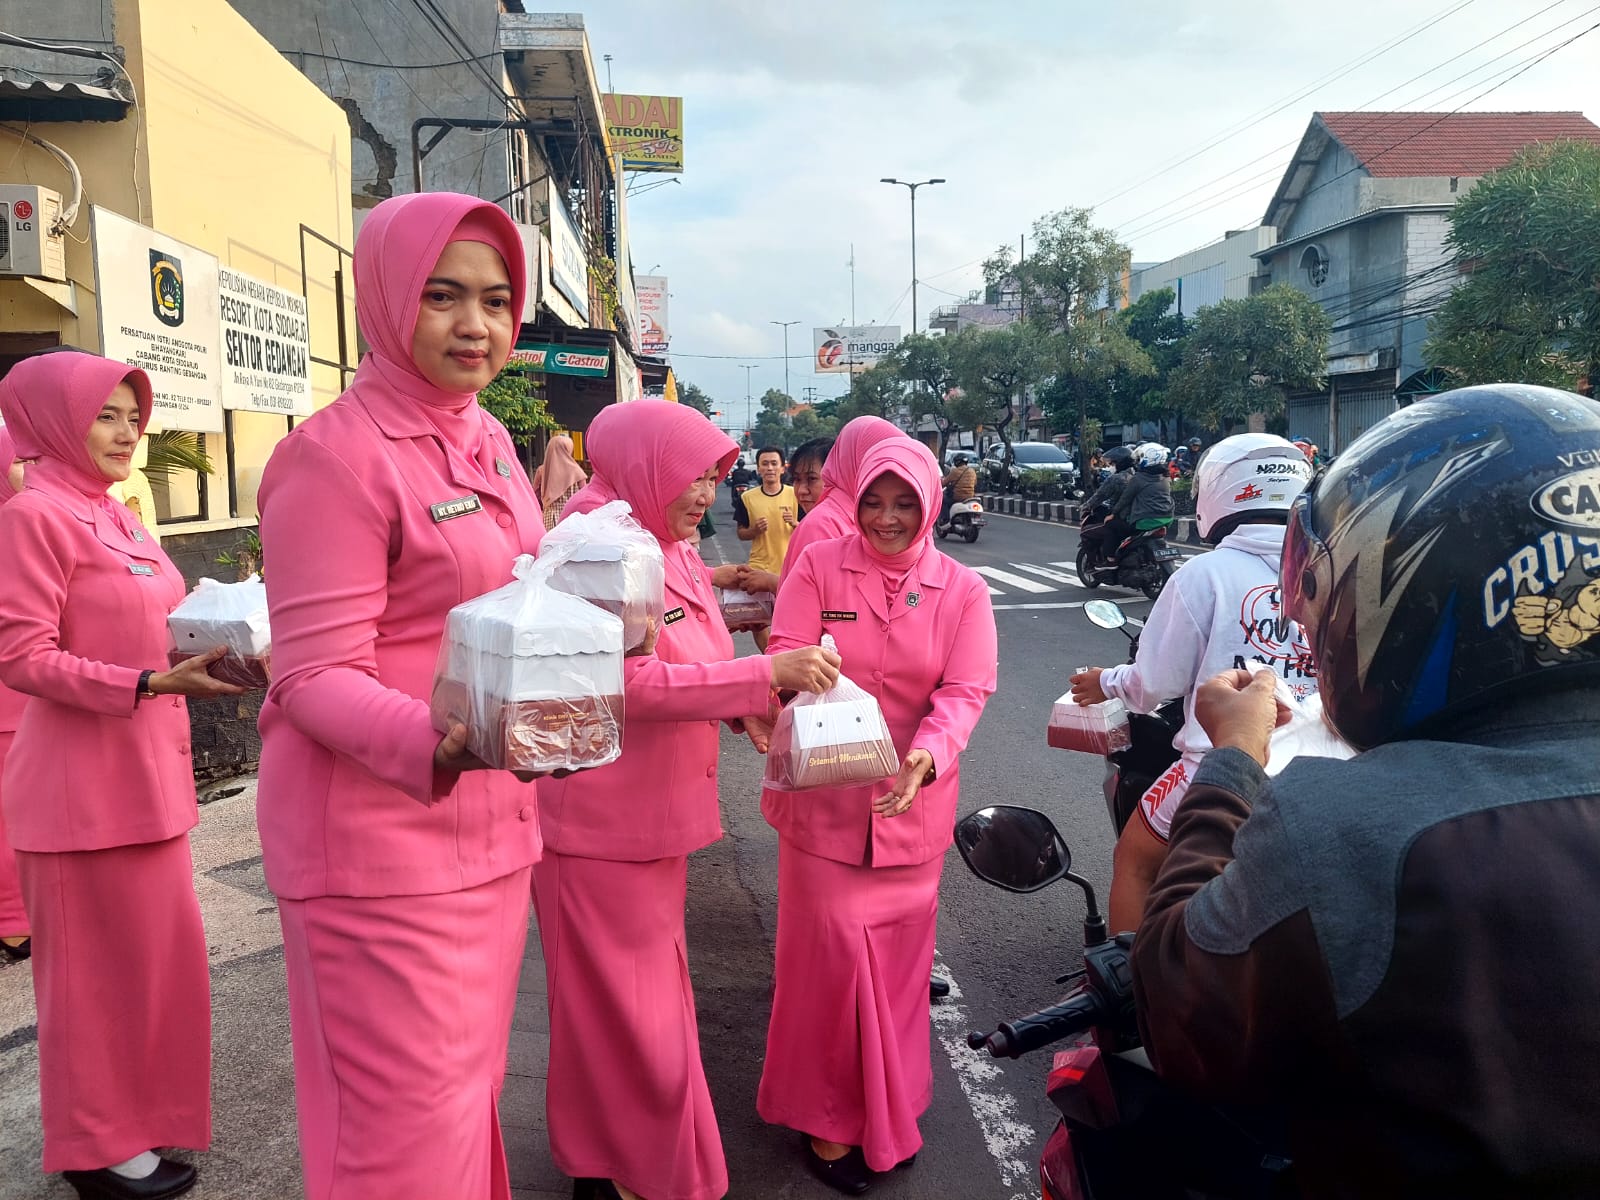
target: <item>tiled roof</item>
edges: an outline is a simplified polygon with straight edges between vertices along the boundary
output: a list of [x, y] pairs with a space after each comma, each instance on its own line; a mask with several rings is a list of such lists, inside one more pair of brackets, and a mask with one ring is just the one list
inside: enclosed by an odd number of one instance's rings
[[1528, 144], [1570, 139], [1600, 143], [1600, 128], [1577, 111], [1560, 112], [1467, 112], [1443, 114], [1420, 112], [1323, 112], [1315, 115], [1373, 177], [1475, 177], [1507, 165], [1519, 150]]

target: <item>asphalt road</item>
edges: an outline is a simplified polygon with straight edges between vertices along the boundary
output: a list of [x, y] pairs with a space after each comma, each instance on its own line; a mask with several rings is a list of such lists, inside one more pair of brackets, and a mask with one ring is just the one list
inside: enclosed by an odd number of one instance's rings
[[[954, 995], [933, 1008], [935, 1100], [922, 1125], [926, 1146], [915, 1168], [880, 1178], [875, 1193], [904, 1200], [1014, 1200], [1038, 1195], [1033, 1166], [1055, 1118], [1042, 1092], [1049, 1052], [1015, 1062], [992, 1061], [965, 1048], [965, 1034], [1057, 999], [1054, 976], [1077, 965], [1084, 900], [1068, 883], [1025, 897], [1003, 892], [975, 880], [952, 850], [943, 877], [938, 969], [954, 981]], [[999, 628], [999, 685], [962, 763], [963, 813], [991, 804], [1024, 804], [1049, 813], [1072, 847], [1076, 867], [1106, 900], [1112, 840], [1100, 789], [1103, 761], [1045, 746], [1047, 712], [1075, 666], [1119, 662], [1127, 655], [1123, 635], [1091, 626], [1080, 609], [1091, 594], [1120, 600], [1136, 620], [1150, 610], [1144, 597], [1110, 588], [1091, 593], [1075, 583], [1076, 534], [1070, 527], [994, 515], [976, 544], [940, 543], [947, 553], [986, 574]], [[237, 793], [207, 804], [192, 842], [212, 962], [215, 1135], [195, 1200], [292, 1200], [300, 1194], [281, 941], [274, 902], [263, 881], [253, 819], [253, 779], [216, 791]], [[732, 1197], [759, 1200], [833, 1195], [803, 1171], [794, 1135], [762, 1124], [753, 1107], [763, 1054], [775, 920], [776, 838], [758, 814], [760, 763], [744, 739], [725, 734], [720, 781], [727, 838], [690, 858], [688, 933], [705, 1062], [729, 1161]], [[40, 1176], [36, 1041], [29, 967], [0, 966], [0, 1196], [46, 1200], [72, 1194], [59, 1179]], [[543, 1132], [543, 972], [532, 933], [502, 1110], [516, 1200], [560, 1200], [571, 1188], [551, 1162]], [[720, 511], [721, 532], [704, 547], [708, 559], [743, 558], [745, 549]], [[755, 652], [749, 636], [738, 636], [740, 653]]]

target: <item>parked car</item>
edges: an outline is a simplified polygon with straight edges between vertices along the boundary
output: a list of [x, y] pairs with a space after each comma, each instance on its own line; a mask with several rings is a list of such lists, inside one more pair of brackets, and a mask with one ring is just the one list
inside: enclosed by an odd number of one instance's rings
[[945, 452], [943, 462], [944, 469], [947, 471], [955, 465], [955, 459], [959, 456], [964, 457], [970, 465], [977, 466], [979, 462], [979, 454], [975, 449], [950, 448]]
[[[998, 443], [991, 447], [982, 460], [981, 473], [991, 489], [1005, 493], [1036, 489], [1023, 487], [1025, 473], [1035, 472], [1053, 474], [1057, 479], [1050, 485], [1039, 485], [1037, 489], [1042, 493], [1059, 489], [1061, 497], [1073, 497], [1079, 492], [1078, 469], [1071, 457], [1057, 446], [1036, 442], [1018, 442], [1011, 445], [1011, 455], [1008, 462], [1004, 443]], [[1042, 479], [1042, 475], [1034, 475], [1033, 479]]]

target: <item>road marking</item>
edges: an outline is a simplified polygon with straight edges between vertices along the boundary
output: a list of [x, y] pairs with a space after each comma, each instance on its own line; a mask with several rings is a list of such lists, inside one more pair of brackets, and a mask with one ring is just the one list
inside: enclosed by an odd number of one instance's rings
[[935, 951], [936, 973], [950, 982], [950, 994], [930, 1008], [934, 1034], [946, 1052], [987, 1147], [999, 1167], [1002, 1182], [1009, 1192], [1006, 1200], [1034, 1200], [1036, 1193], [1032, 1150], [1037, 1134], [1021, 1118], [1015, 1097], [1004, 1090], [1002, 1070], [992, 1058], [967, 1046], [964, 1036], [970, 1024], [962, 1001], [963, 992]]
[[1059, 589], [1026, 577], [1017, 575], [989, 566], [980, 566], [972, 568], [975, 572], [987, 578], [1020, 590], [1036, 594], [1053, 592]]
[[[995, 604], [991, 606], [993, 611], [1082, 609], [1087, 601], [1080, 600], [1068, 602], [1035, 602], [1008, 604]], [[1148, 602], [1144, 597], [1119, 597], [1116, 602], [1120, 605], [1125, 605]], [[1135, 624], [1134, 618], [1129, 618], [1129, 624]]]
[[1010, 563], [1011, 568], [1023, 571], [1070, 586], [1080, 588], [1085, 586], [1076, 574], [1025, 563]]

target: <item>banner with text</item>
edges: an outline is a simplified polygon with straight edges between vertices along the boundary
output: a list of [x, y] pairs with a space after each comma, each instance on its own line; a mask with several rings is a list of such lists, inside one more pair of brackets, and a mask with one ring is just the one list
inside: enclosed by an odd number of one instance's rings
[[816, 373], [843, 373], [859, 371], [872, 366], [895, 349], [901, 340], [900, 327], [868, 325], [814, 329], [814, 364]]
[[214, 256], [163, 235], [107, 209], [96, 206], [90, 211], [102, 354], [144, 369], [150, 377], [154, 397], [152, 423], [154, 428], [216, 433], [224, 429], [221, 390], [218, 260]]
[[309, 371], [310, 342], [305, 297], [228, 268], [219, 268], [220, 299], [219, 304], [223, 351], [222, 400], [223, 408], [308, 417], [314, 410]]
[[602, 96], [608, 139], [614, 151], [620, 155], [622, 168], [626, 171], [681, 173], [684, 164], [682, 98], [607, 93]]
[[668, 288], [667, 276], [644, 275], [635, 278], [641, 326], [640, 345], [643, 353], [653, 355], [665, 353], [669, 348]]
[[609, 372], [610, 352], [609, 348], [589, 349], [564, 346], [525, 343], [518, 345], [511, 355], [511, 361], [523, 364], [532, 370], [588, 377], [605, 377]]
[[586, 322], [589, 316], [589, 285], [587, 256], [582, 239], [559, 194], [552, 185], [547, 192], [551, 254], [551, 279], [555, 286]]

